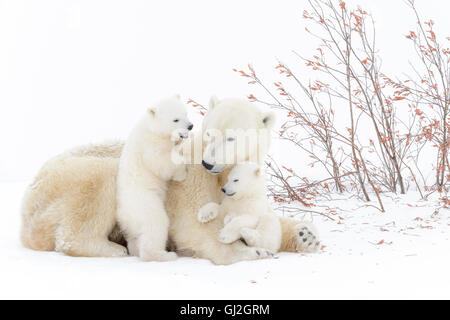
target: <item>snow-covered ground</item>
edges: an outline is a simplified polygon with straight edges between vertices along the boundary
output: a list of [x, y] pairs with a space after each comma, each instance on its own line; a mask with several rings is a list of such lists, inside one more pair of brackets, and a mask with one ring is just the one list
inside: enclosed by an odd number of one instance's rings
[[[240, 263], [230, 266], [214, 266], [209, 261], [187, 258], [168, 263], [142, 263], [136, 258], [111, 259], [73, 258], [52, 252], [36, 252], [23, 248], [19, 240], [20, 219], [19, 208], [25, 186], [45, 160], [76, 145], [113, 138], [125, 138], [133, 124], [150, 103], [170, 94], [181, 93], [184, 99], [192, 98], [205, 105], [211, 95], [241, 97], [257, 92], [231, 70], [252, 63], [262, 79], [277, 81], [278, 70], [273, 69], [279, 59], [286, 63], [299, 63], [291, 51], [295, 49], [308, 57], [318, 46], [304, 30], [302, 11], [308, 7], [306, 1], [291, 0], [273, 1], [249, 0], [210, 1], [206, 0], [177, 1], [63, 0], [0, 0], [0, 147], [0, 209], [2, 228], [0, 234], [0, 298], [222, 298], [247, 299], [357, 298], [450, 298], [450, 210], [444, 209], [434, 216], [435, 201], [418, 202], [419, 196], [411, 192], [407, 197], [384, 196], [386, 214], [353, 199], [342, 199], [320, 205], [340, 208], [334, 222], [318, 215], [313, 220], [320, 230], [324, 247], [319, 254], [281, 254], [275, 259]], [[404, 37], [414, 25], [416, 20], [403, 1], [346, 0], [347, 5], [360, 5], [374, 14], [378, 37], [377, 41], [384, 67], [395, 76], [411, 72], [409, 63], [417, 60], [408, 40]], [[448, 16], [450, 2], [440, 0], [416, 1], [425, 19], [435, 19], [437, 34], [445, 38], [450, 27]], [[275, 143], [271, 151], [280, 163], [319, 179], [309, 166], [309, 158]], [[196, 128], [200, 127], [201, 118], [195, 110], [189, 110]]]
[[382, 213], [355, 200], [338, 200], [329, 205], [338, 206], [342, 209], [333, 221], [317, 216], [313, 219], [320, 230], [324, 247], [319, 254], [280, 254], [274, 259], [239, 263], [229, 266], [216, 266], [204, 259], [180, 258], [174, 262], [160, 263], [144, 263], [133, 257], [112, 259], [94, 258], [73, 258], [58, 253], [37, 252], [23, 248], [19, 240], [20, 218], [19, 211], [20, 201], [27, 182], [0, 182], [2, 225], [0, 236], [0, 298], [59, 298], [92, 299], [96, 298], [153, 299], [291, 299], [368, 298], [450, 298], [450, 210], [441, 210], [438, 215], [434, 215], [433, 202], [419, 202], [410, 200], [417, 196], [385, 198], [387, 213]]

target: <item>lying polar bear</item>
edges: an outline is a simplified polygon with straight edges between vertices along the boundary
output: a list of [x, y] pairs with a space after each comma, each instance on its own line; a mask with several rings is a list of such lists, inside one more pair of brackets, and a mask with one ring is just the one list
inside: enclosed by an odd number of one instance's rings
[[[116, 180], [119, 160], [124, 144], [120, 142], [106, 144], [86, 145], [66, 152], [48, 161], [40, 170], [31, 185], [27, 188], [22, 205], [22, 222], [21, 239], [24, 246], [35, 250], [58, 251], [74, 256], [93, 256], [100, 257], [123, 256], [127, 251], [122, 233], [117, 225], [116, 214]], [[212, 97], [200, 131], [195, 139], [200, 137], [200, 144], [194, 144], [201, 150], [192, 153], [193, 164], [187, 165], [188, 173], [186, 180], [179, 182], [169, 181], [166, 202], [166, 211], [170, 219], [169, 238], [172, 249], [181, 255], [189, 255], [210, 260], [216, 264], [229, 264], [241, 261], [261, 258], [254, 248], [246, 246], [243, 242], [238, 241], [231, 244], [224, 244], [217, 240], [219, 231], [223, 228], [223, 216], [207, 224], [202, 224], [197, 221], [197, 212], [204, 205], [210, 202], [220, 203], [224, 195], [220, 190], [233, 164], [249, 160], [251, 155], [259, 154], [258, 164], [261, 164], [269, 149], [269, 139], [264, 139], [250, 150], [237, 152], [232, 162], [224, 163], [217, 156], [225, 141], [201, 139], [202, 135], [212, 128], [221, 132], [225, 135], [228, 130], [251, 129], [271, 129], [273, 125], [273, 115], [263, 112], [254, 104], [242, 99], [227, 99], [219, 100]], [[318, 238], [315, 229], [311, 224], [293, 219], [281, 217], [282, 237], [280, 251], [295, 252], [312, 252], [318, 249], [311, 244], [314, 235]]]
[[178, 96], [163, 100], [151, 106], [132, 131], [126, 142], [120, 159], [117, 182], [117, 195], [118, 201], [117, 216], [119, 224], [127, 242], [129, 253], [140, 258], [145, 261], [167, 261], [176, 259], [176, 253], [166, 251], [166, 244], [168, 239], [169, 221], [165, 210], [164, 203], [166, 197], [167, 185], [168, 180], [183, 181], [187, 175], [186, 167], [181, 158], [173, 159], [177, 154], [176, 149], [183, 139], [188, 138], [188, 132], [194, 127], [187, 117], [187, 109]]
[[[272, 253], [276, 252], [280, 249], [282, 235], [280, 222], [277, 216], [271, 211], [267, 198], [267, 191], [264, 177], [259, 166], [253, 163], [239, 163], [231, 171], [228, 176], [227, 184], [221, 189], [226, 196], [220, 205], [216, 203], [212, 202], [205, 205], [199, 210], [198, 216], [199, 222], [206, 223], [216, 218], [219, 213], [223, 216], [225, 225], [219, 234], [219, 241], [226, 244], [233, 243], [241, 238], [245, 239], [247, 245], [254, 247], [260, 247], [268, 250]], [[319, 245], [318, 241], [315, 245]]]

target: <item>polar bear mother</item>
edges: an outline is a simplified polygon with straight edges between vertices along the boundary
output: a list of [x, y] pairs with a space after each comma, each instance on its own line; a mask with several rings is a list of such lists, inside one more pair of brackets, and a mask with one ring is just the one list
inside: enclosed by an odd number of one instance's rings
[[[58, 251], [74, 256], [122, 256], [126, 254], [122, 236], [116, 224], [116, 179], [119, 160], [123, 145], [122, 143], [90, 145], [68, 151], [48, 161], [43, 167], [27, 190], [24, 199], [22, 209], [22, 225], [21, 240], [26, 247], [37, 250]], [[198, 160], [204, 164], [188, 164], [188, 175], [186, 181], [169, 183], [166, 203], [166, 207], [170, 222], [169, 237], [171, 248], [179, 254], [209, 259], [216, 264], [229, 264], [244, 260], [261, 259], [261, 253], [239, 241], [229, 245], [220, 243], [217, 239], [218, 234], [223, 225], [223, 221], [221, 217], [207, 224], [202, 224], [197, 221], [197, 212], [205, 204], [211, 202], [221, 202], [223, 194], [220, 190], [232, 165], [217, 161], [217, 156], [221, 142], [211, 140], [202, 144], [203, 158]], [[269, 128], [274, 123], [271, 114], [264, 113], [255, 105], [241, 99], [228, 99], [218, 100], [213, 98], [203, 122], [203, 132], [209, 129], [220, 130], [225, 136], [228, 129], [260, 129]], [[280, 218], [283, 234], [280, 251], [294, 252], [315, 250], [312, 239], [317, 236], [313, 227], [308, 223], [286, 218]], [[269, 147], [268, 142], [257, 146], [259, 150], [247, 150], [245, 154], [238, 155], [239, 160], [244, 160], [257, 152], [260, 157], [266, 155]]]

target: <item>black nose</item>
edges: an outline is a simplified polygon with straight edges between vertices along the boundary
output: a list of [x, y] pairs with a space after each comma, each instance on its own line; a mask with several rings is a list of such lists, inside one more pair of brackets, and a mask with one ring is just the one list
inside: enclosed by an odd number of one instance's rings
[[188, 129], [189, 131], [193, 129], [193, 124], [190, 124], [188, 127]]
[[205, 168], [208, 170], [211, 170], [214, 166], [208, 163], [203, 160], [202, 159], [202, 164], [204, 167]]
[[221, 190], [223, 193], [227, 193], [226, 192], [225, 188], [221, 188]]

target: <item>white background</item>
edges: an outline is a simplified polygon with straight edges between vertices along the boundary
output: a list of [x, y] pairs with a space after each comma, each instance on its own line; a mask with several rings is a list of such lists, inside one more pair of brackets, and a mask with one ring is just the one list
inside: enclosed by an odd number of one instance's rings
[[[384, 200], [387, 211], [384, 215], [352, 198], [321, 205], [339, 206], [342, 220], [332, 221], [316, 217], [315, 222], [321, 232], [324, 248], [316, 255], [281, 254], [278, 259], [240, 263], [226, 267], [217, 267], [204, 260], [182, 258], [170, 263], [142, 263], [137, 258], [111, 259], [71, 258], [58, 253], [36, 252], [23, 248], [19, 240], [20, 219], [19, 208], [25, 186], [46, 159], [76, 145], [114, 138], [124, 138], [144, 109], [154, 101], [173, 93], [181, 93], [185, 99], [192, 98], [205, 105], [211, 95], [244, 97], [253, 91], [232, 69], [251, 63], [268, 79], [276, 78], [276, 58], [292, 62], [292, 49], [309, 56], [317, 46], [304, 31], [303, 11], [308, 1], [233, 1], [128, 1], [4, 0], [0, 2], [0, 212], [1, 216], [0, 249], [0, 298], [286, 298], [449, 298], [450, 243], [449, 238], [450, 216], [446, 210], [433, 217], [433, 204], [419, 201], [416, 193], [406, 196], [386, 195]], [[378, 44], [386, 69], [398, 74], [410, 71], [408, 64], [415, 59], [411, 44], [404, 36], [415, 25], [414, 17], [402, 0], [347, 0], [348, 6], [357, 3], [373, 13], [377, 28]], [[448, 37], [450, 2], [441, 0], [416, 0], [422, 16], [435, 19], [437, 33]], [[202, 117], [190, 110], [198, 130]], [[301, 169], [304, 164], [301, 160], [296, 159]]]
[[[96, 0], [74, 1], [59, 0], [45, 1], [1, 0], [0, 8], [0, 180], [30, 179], [47, 158], [75, 145], [112, 138], [125, 138], [132, 125], [146, 107], [154, 101], [173, 93], [181, 93], [184, 99], [192, 98], [206, 105], [210, 95], [244, 97], [253, 90], [231, 69], [244, 67], [250, 62], [270, 80], [276, 75], [274, 68], [277, 58], [287, 61], [292, 58], [291, 50], [297, 50], [306, 55], [312, 54], [316, 44], [304, 31], [302, 12], [307, 6], [307, 1], [135, 1], [100, 1]], [[414, 25], [414, 17], [402, 0], [380, 1], [347, 1], [359, 4], [372, 11], [376, 21], [379, 48], [387, 69], [397, 72], [409, 72], [408, 61], [414, 60], [411, 44], [404, 36]], [[437, 32], [450, 30], [450, 2], [441, 0], [418, 1], [418, 6], [424, 17], [432, 17], [436, 22]]]

